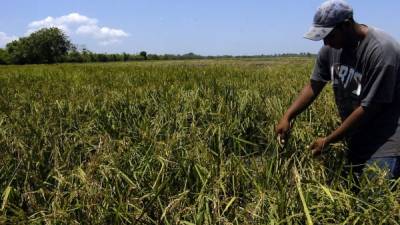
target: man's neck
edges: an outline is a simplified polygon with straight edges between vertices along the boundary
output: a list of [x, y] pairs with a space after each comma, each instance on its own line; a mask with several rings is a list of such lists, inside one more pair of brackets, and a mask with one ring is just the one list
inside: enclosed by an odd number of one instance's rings
[[353, 42], [349, 43], [348, 49], [355, 50], [356, 50], [363, 39], [367, 36], [368, 30], [368, 26], [362, 24], [358, 24], [356, 23], [355, 22], [353, 31], [350, 35], [349, 40], [353, 40], [351, 41]]
[[353, 26], [355, 26], [355, 35], [356, 35], [358, 40], [361, 41], [367, 36], [369, 28], [367, 28], [369, 27], [363, 24], [357, 24], [357, 23]]

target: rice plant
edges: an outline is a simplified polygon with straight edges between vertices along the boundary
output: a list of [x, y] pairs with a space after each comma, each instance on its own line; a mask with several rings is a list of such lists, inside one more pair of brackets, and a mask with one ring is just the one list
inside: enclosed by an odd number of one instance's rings
[[313, 105], [296, 120], [289, 142], [283, 148], [277, 143], [274, 131], [275, 124], [309, 78], [314, 62], [313, 58], [278, 58], [274, 59], [177, 61], [96, 64], [76, 64], [13, 66], [0, 66], [0, 223], [9, 224], [263, 224], [400, 224], [400, 192], [398, 182], [383, 179], [385, 171], [369, 168], [377, 175], [370, 179], [364, 175], [357, 183], [352, 176], [344, 173], [344, 143], [335, 144], [319, 158], [313, 158], [307, 147], [314, 138], [326, 134], [339, 124], [331, 89], [327, 89]]

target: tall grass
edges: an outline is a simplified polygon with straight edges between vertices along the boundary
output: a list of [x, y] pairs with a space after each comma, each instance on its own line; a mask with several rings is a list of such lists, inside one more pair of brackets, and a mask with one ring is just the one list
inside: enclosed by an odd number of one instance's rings
[[334, 144], [321, 158], [312, 158], [307, 146], [316, 137], [324, 135], [337, 126], [338, 120], [330, 88], [326, 90], [313, 106], [297, 119], [289, 143], [282, 149], [275, 140], [274, 126], [309, 77], [313, 64], [313, 59], [297, 58], [282, 58], [267, 60], [234, 60], [188, 61], [63, 65], [10, 66], [0, 67], [0, 223], [61, 224], [308, 224], [398, 224], [400, 220], [400, 192], [397, 183], [383, 179], [385, 171], [375, 171], [379, 174], [371, 180], [364, 176], [359, 183], [343, 173], [344, 161], [343, 144]]

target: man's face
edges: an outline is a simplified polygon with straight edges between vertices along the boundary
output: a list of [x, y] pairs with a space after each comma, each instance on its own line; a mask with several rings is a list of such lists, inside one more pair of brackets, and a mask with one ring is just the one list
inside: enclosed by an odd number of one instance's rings
[[346, 34], [345, 31], [342, 26], [337, 26], [330, 32], [328, 36], [327, 36], [323, 39], [324, 45], [337, 49], [345, 48], [346, 46], [346, 41], [345, 43], [346, 38]]

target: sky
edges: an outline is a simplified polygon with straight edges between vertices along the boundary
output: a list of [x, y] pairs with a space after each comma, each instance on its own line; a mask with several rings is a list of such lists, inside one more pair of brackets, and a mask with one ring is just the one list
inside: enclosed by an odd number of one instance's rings
[[[308, 52], [317, 53], [323, 42], [314, 42], [303, 38], [304, 34], [310, 27], [314, 13], [323, 0], [203, 0], [199, 1], [185, 0], [74, 0], [1, 0], [0, 27], [0, 48], [4, 47], [7, 43], [20, 37], [26, 36], [40, 28], [54, 26], [61, 28], [78, 48], [86, 48], [94, 52], [103, 53], [137, 53], [141, 51], [156, 54], [183, 54], [191, 52], [203, 55], [252, 55]], [[400, 19], [400, 0], [375, 1], [369, 0], [347, 0], [354, 10], [354, 17], [357, 22], [381, 28], [400, 41], [400, 29], [397, 23]]]

